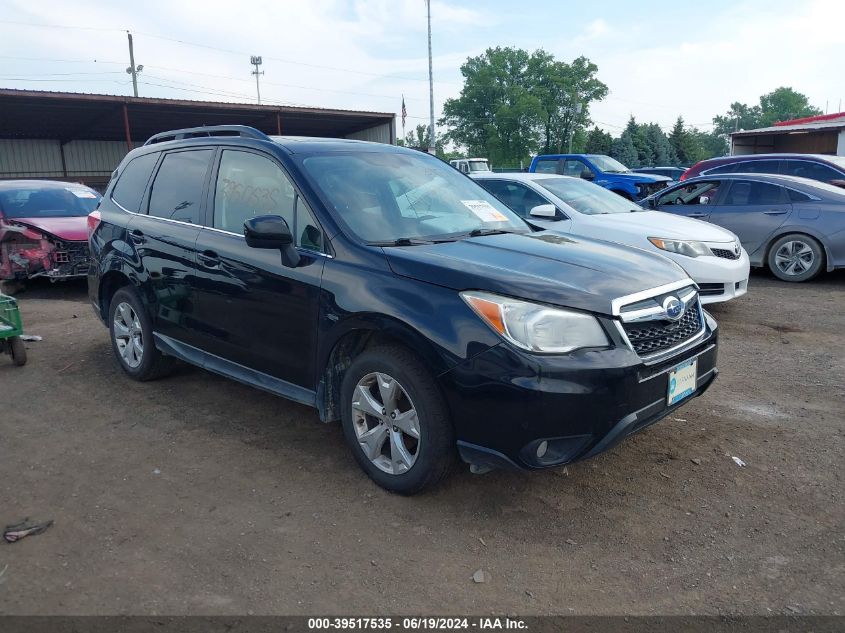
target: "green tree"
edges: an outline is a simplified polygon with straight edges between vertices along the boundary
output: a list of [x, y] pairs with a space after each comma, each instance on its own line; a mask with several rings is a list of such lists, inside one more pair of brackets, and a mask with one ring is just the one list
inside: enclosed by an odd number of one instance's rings
[[679, 116], [669, 136], [669, 141], [675, 152], [678, 160], [680, 164], [689, 165], [705, 158], [705, 153], [698, 138], [692, 133], [685, 128], [683, 118]]
[[[582, 133], [589, 120], [589, 103], [606, 95], [607, 87], [596, 78], [597, 67], [585, 58], [579, 57], [570, 64], [557, 61], [542, 49], [530, 54], [522, 49], [497, 47], [488, 49], [483, 55], [470, 58], [460, 67], [465, 81], [459, 97], [445, 101], [440, 124], [449, 127], [447, 138], [473, 155], [488, 157], [496, 165], [517, 165], [522, 161], [527, 162], [532, 153], [568, 148], [569, 138], [573, 134], [573, 148], [586, 146], [586, 135]], [[582, 104], [579, 113], [575, 104]]]
[[626, 129], [618, 138], [614, 140], [611, 147], [610, 156], [614, 158], [629, 167], [634, 166], [638, 163], [638, 157], [637, 150], [633, 142], [631, 133]]
[[649, 165], [657, 165], [661, 166], [677, 164], [678, 160], [677, 155], [672, 145], [659, 125], [655, 123], [649, 123], [645, 128], [645, 135], [650, 151], [652, 157], [652, 161]]
[[751, 106], [738, 102], [732, 103], [728, 112], [724, 115], [717, 115], [713, 120], [715, 127], [715, 131], [719, 134], [726, 135], [739, 130], [760, 127], [761, 110], [759, 106]]
[[779, 87], [773, 91], [760, 97], [760, 125], [764, 127], [772, 125], [776, 122], [822, 114], [821, 110], [809, 104], [808, 97], [788, 87]]
[[602, 130], [596, 126], [587, 135], [584, 149], [584, 153], [610, 155], [613, 140], [612, 135]]

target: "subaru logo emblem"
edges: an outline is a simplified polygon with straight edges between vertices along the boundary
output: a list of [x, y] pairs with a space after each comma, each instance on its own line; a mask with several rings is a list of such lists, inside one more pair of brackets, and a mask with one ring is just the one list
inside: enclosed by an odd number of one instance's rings
[[678, 321], [683, 316], [684, 310], [684, 305], [676, 296], [668, 296], [663, 303], [663, 308], [667, 319], [674, 321]]

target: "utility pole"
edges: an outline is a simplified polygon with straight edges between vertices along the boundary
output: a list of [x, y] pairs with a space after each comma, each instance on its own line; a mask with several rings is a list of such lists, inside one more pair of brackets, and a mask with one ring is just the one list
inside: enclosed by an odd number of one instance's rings
[[259, 71], [259, 67], [263, 61], [261, 56], [251, 56], [250, 63], [255, 66], [255, 70], [250, 73], [255, 75], [256, 81], [257, 98], [257, 102], [260, 106], [261, 102], [260, 96], [259, 75], [264, 75], [264, 71]]
[[432, 56], [431, 33], [431, 4], [430, 0], [426, 0], [428, 28], [428, 50], [429, 72], [430, 104], [430, 141], [429, 154], [436, 154], [435, 147], [436, 145], [434, 117], [433, 75]]
[[133, 39], [131, 32], [127, 31], [129, 52], [130, 61], [130, 65], [126, 70], [127, 73], [131, 75], [133, 86], [133, 93], [135, 97], [139, 97], [138, 93], [137, 74], [143, 70], [143, 65], [135, 66]]
[[569, 145], [568, 153], [571, 154], [572, 150], [573, 140], [575, 128], [576, 118], [582, 111], [582, 105], [580, 102], [573, 105], [573, 113], [570, 124]]

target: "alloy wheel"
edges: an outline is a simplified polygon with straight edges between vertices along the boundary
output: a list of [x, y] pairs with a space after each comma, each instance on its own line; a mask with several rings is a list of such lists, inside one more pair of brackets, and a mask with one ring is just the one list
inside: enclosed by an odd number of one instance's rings
[[408, 472], [416, 462], [420, 447], [420, 430], [417, 412], [407, 392], [397, 380], [386, 373], [374, 372], [366, 375], [356, 384], [352, 399], [352, 411], [353, 425], [359, 446], [365, 455], [377, 468], [391, 475], [398, 475]]
[[135, 369], [140, 365], [143, 359], [144, 348], [143, 333], [141, 324], [137, 314], [130, 304], [122, 301], [115, 310], [113, 322], [113, 335], [119, 353], [123, 361], [128, 367]]
[[779, 247], [775, 254], [775, 263], [779, 270], [786, 275], [793, 276], [799, 275], [810, 269], [813, 265], [815, 258], [813, 250], [807, 243], [799, 240], [795, 240], [786, 242]]

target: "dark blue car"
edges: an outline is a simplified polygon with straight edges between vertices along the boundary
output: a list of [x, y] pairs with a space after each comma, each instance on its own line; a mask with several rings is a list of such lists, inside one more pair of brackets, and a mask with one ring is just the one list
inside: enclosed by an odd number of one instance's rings
[[729, 230], [738, 236], [749, 257], [752, 266], [761, 267], [766, 266], [781, 280], [796, 282], [807, 281], [825, 270], [845, 267], [845, 190], [823, 182], [791, 176], [760, 174], [725, 174], [694, 177], [640, 202], [641, 206], [712, 222]]
[[98, 210], [91, 217], [89, 296], [94, 308], [109, 329], [112, 348], [124, 373], [141, 382], [165, 375], [178, 359], [316, 408], [322, 421], [339, 421], [356, 460], [372, 479], [389, 490], [410, 494], [438, 482], [458, 454], [478, 470], [498, 466], [540, 469], [595, 455], [663, 417], [709, 387], [716, 377], [717, 325], [701, 307], [695, 283], [673, 261], [645, 251], [536, 230], [467, 177], [430, 155], [403, 148], [360, 141], [271, 137], [251, 128], [229, 126], [162, 133], [128, 154], [117, 169]]
[[534, 158], [529, 168], [529, 172], [555, 174], [583, 178], [612, 191], [630, 200], [640, 200], [668, 186], [672, 179], [665, 176], [634, 172], [618, 161], [606, 155], [588, 154], [557, 154], [555, 155], [541, 155]]

